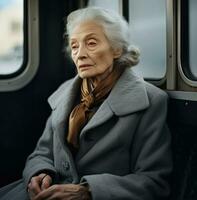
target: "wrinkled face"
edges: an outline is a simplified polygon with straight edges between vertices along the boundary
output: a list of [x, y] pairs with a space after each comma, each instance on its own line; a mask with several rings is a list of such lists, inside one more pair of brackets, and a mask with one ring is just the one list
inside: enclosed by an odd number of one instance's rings
[[105, 35], [101, 26], [96, 23], [92, 21], [88, 21], [80, 24], [76, 27], [70, 36], [70, 40], [69, 42], [71, 50], [71, 56], [77, 68], [78, 73], [81, 78], [88, 78], [93, 77], [99, 80], [111, 71], [113, 67], [113, 62], [114, 58], [116, 58], [120, 56], [119, 54], [114, 52], [111, 47], [108, 40]]

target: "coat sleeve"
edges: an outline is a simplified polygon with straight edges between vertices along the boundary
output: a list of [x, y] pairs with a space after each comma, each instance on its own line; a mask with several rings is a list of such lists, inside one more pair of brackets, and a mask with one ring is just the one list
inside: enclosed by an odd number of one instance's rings
[[81, 181], [87, 181], [90, 187], [92, 194], [92, 200], [102, 200], [100, 199], [108, 200], [118, 200], [122, 199], [127, 200], [155, 200], [166, 199], [170, 192], [169, 185], [170, 174], [172, 169], [172, 164], [170, 140], [171, 140], [169, 131], [165, 123], [167, 110], [167, 95], [162, 93], [162, 94], [151, 98], [150, 102], [150, 106], [147, 110], [143, 111], [142, 117], [139, 125], [136, 131], [131, 147], [130, 159], [131, 173], [124, 176], [119, 176], [111, 174], [101, 174], [84, 176]]
[[51, 117], [48, 118], [45, 129], [37, 144], [37, 145], [33, 153], [28, 156], [25, 167], [23, 173], [23, 177], [25, 185], [26, 186], [27, 186], [29, 181], [32, 176], [39, 173], [40, 172], [46, 171], [51, 174], [55, 174], [56, 172], [53, 162], [54, 161], [53, 154], [53, 131], [51, 125]]

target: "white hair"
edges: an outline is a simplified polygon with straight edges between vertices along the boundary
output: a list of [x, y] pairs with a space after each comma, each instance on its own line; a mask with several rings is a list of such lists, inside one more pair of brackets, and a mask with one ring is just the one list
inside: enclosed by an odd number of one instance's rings
[[88, 21], [94, 21], [100, 25], [103, 29], [106, 36], [111, 46], [114, 50], [117, 49], [121, 49], [122, 51], [122, 55], [117, 59], [115, 59], [114, 63], [120, 65], [128, 66], [132, 66], [136, 65], [139, 61], [139, 50], [136, 48], [131, 46], [129, 39], [129, 27], [127, 21], [120, 15], [111, 10], [103, 9], [105, 8], [95, 7], [86, 7], [88, 8], [84, 8], [76, 10], [70, 13], [67, 18], [66, 29], [66, 34], [69, 40], [69, 38], [73, 31], [76, 26], [81, 23]]

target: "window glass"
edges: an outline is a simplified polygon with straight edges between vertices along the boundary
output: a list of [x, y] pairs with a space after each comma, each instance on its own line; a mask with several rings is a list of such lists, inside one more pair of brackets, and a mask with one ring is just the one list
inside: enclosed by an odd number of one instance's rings
[[118, 12], [120, 11], [119, 2], [121, 1], [117, 0], [89, 0], [88, 6], [95, 6], [104, 7], [104, 8], [113, 10]]
[[0, 75], [8, 75], [13, 73], [20, 69], [22, 65], [23, 61], [23, 50], [24, 36], [23, 38], [24, 33], [23, 28], [23, 20], [24, 15], [23, 12], [23, 0], [0, 0], [0, 25], [1, 29], [0, 34]]
[[190, 0], [188, 1], [189, 3], [189, 63], [190, 69], [193, 75], [197, 78], [197, 58], [196, 54], [197, 50], [197, 42], [196, 38], [197, 34], [197, 25], [196, 21], [197, 13], [197, 1], [195, 0]]
[[160, 79], [164, 77], [166, 72], [166, 0], [159, 0], [161, 1], [155, 0], [129, 0], [129, 19], [131, 38], [132, 43], [140, 49], [141, 54], [140, 59], [140, 63], [134, 68], [136, 72], [149, 79]]

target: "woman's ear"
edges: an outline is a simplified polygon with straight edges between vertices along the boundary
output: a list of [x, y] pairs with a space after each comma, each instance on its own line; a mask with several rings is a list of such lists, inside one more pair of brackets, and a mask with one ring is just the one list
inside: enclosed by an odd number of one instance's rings
[[122, 48], [118, 48], [114, 50], [114, 58], [119, 58], [122, 54]]

